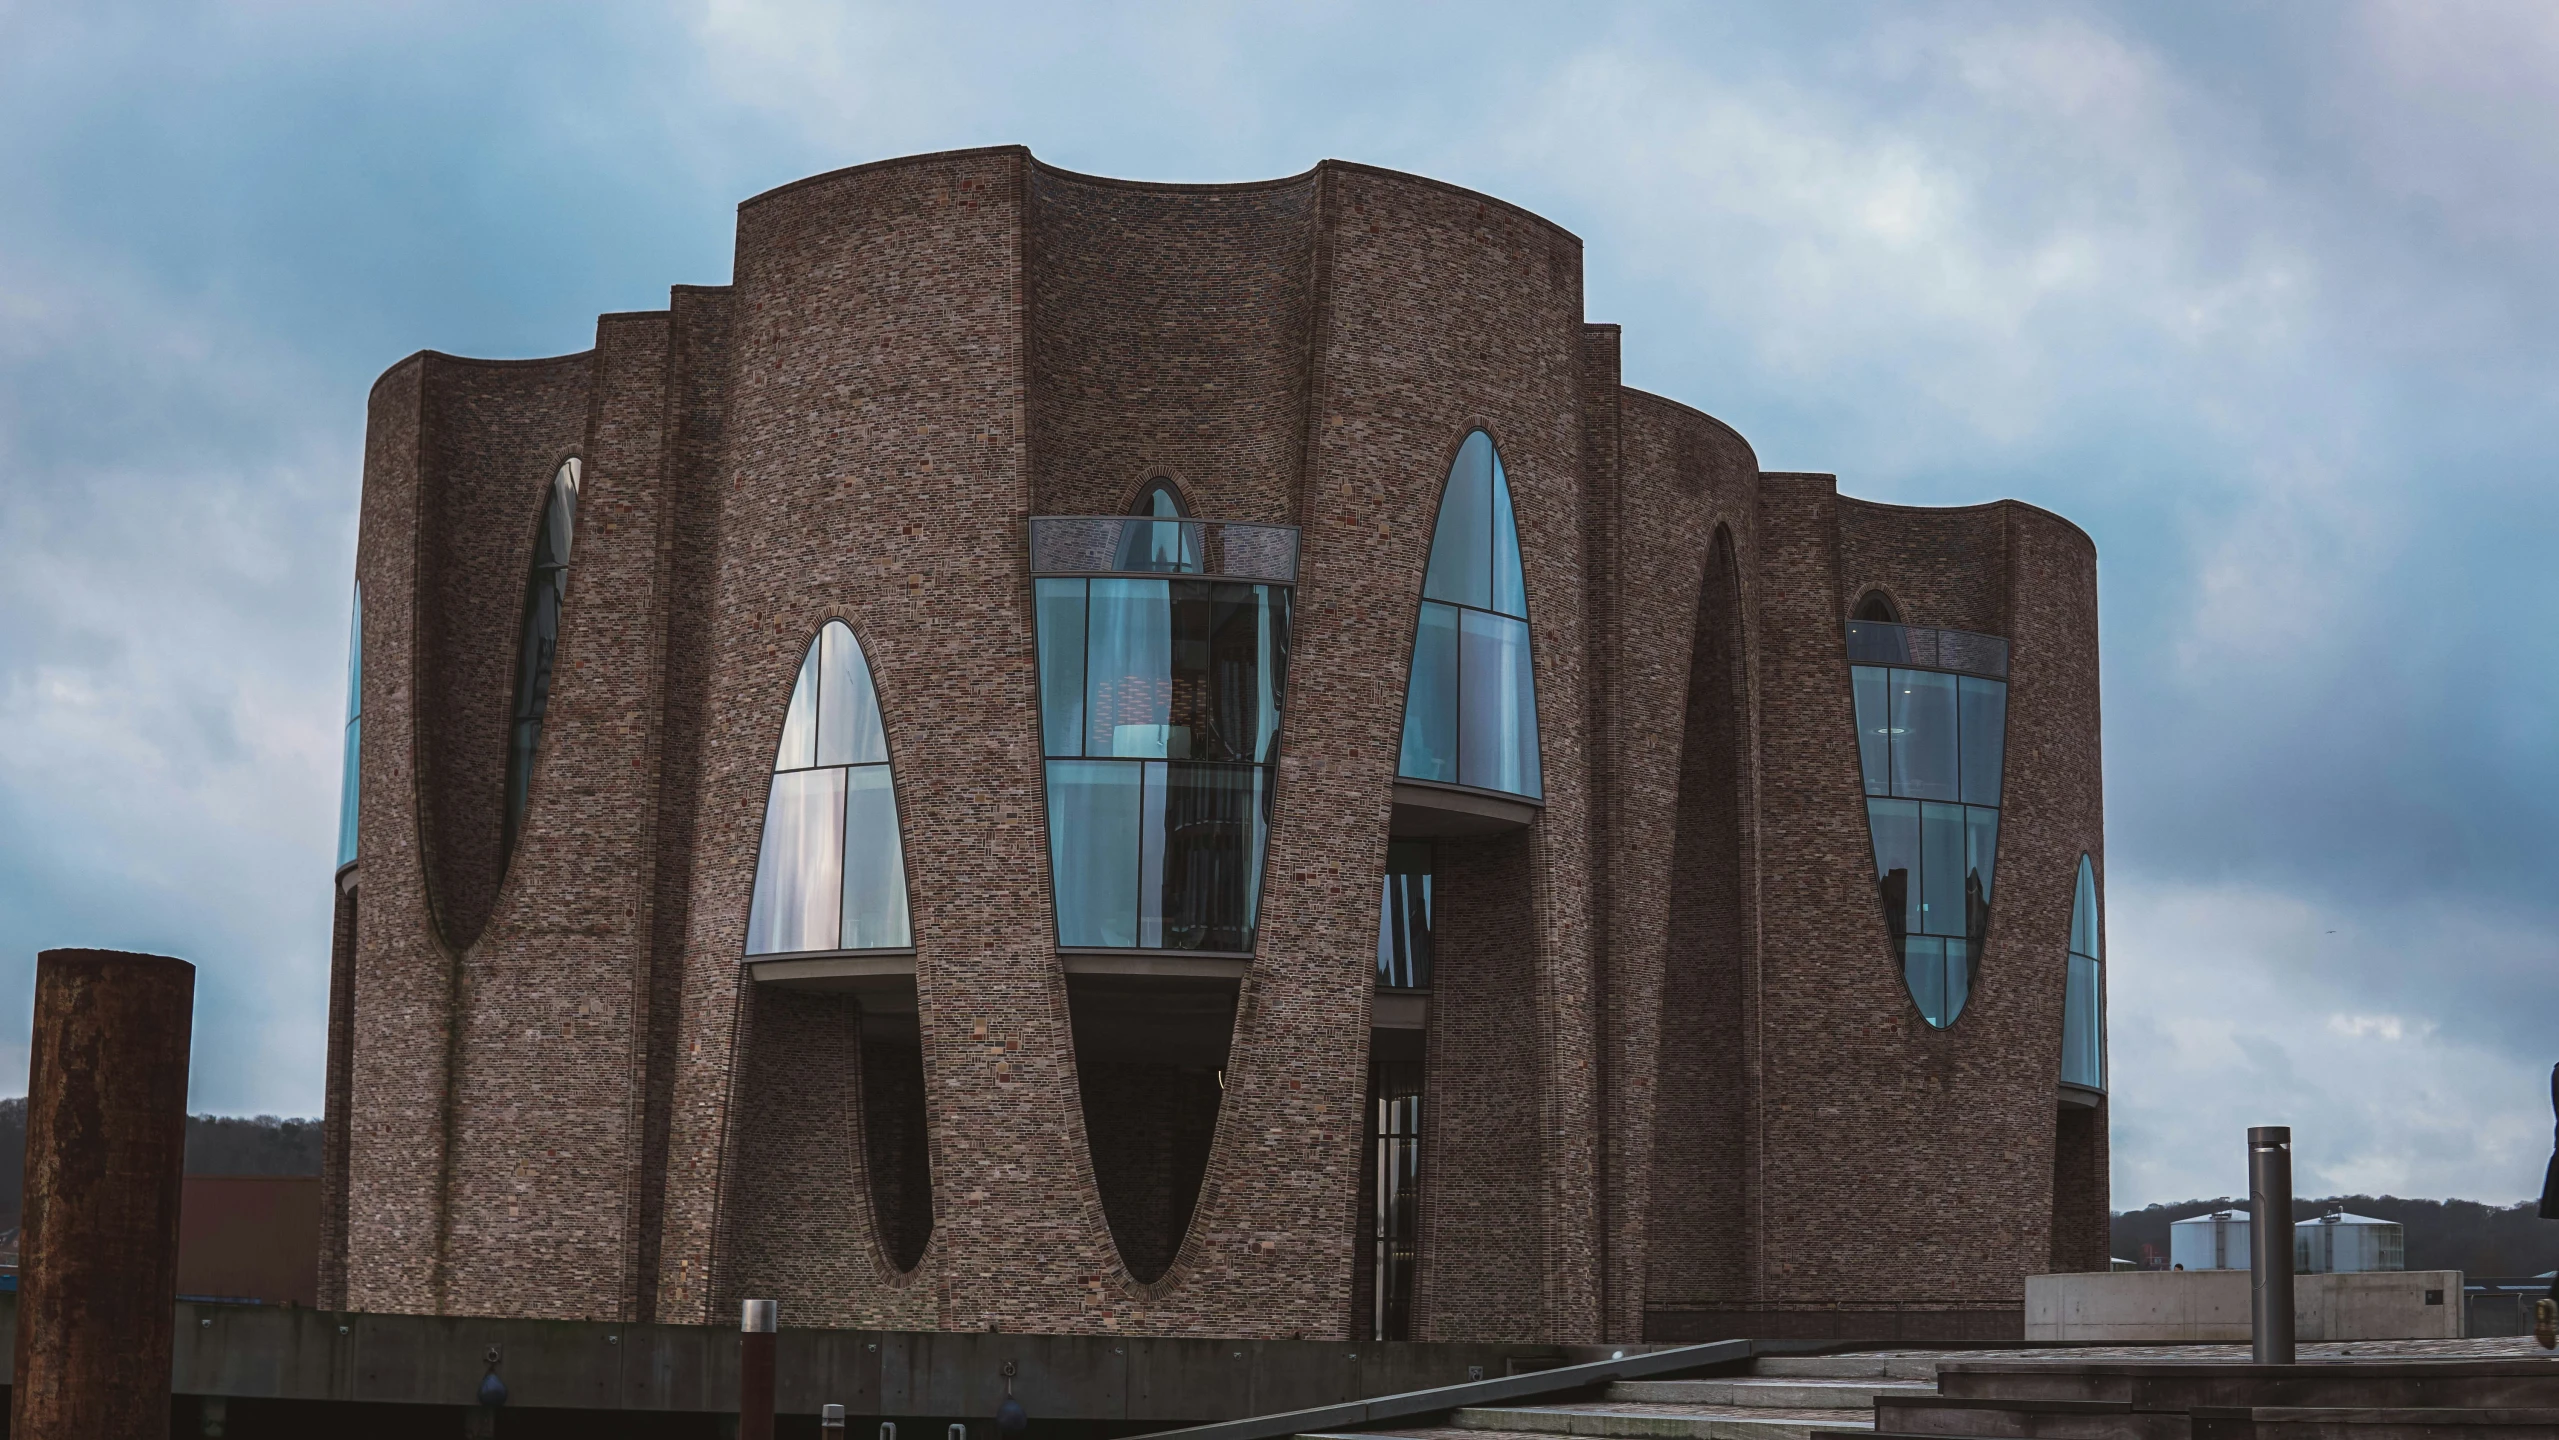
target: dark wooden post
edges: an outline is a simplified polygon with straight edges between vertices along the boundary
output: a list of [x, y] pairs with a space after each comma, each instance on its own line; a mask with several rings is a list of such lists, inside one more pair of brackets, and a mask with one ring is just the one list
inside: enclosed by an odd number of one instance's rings
[[11, 1435], [23, 1440], [161, 1440], [169, 1434], [176, 1264], [195, 969], [183, 960], [111, 951], [53, 950], [39, 954], [29, 1072], [21, 1269]]

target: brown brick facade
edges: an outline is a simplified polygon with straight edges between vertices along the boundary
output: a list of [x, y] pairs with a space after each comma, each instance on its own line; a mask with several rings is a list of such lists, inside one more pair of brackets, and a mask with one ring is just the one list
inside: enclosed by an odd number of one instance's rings
[[[1524, 830], [1437, 843], [1437, 980], [1428, 1019], [1417, 1337], [1571, 1341], [1714, 1333], [2013, 1330], [2025, 1273], [2104, 1259], [2105, 1110], [2056, 1110], [2065, 943], [2077, 856], [2102, 857], [2093, 547], [2069, 524], [2019, 503], [1924, 511], [1844, 500], [1828, 476], [1768, 475], [1728, 426], [1619, 383], [1617, 330], [1583, 321], [1580, 241], [1518, 208], [1428, 180], [1337, 162], [1265, 185], [1156, 187], [1065, 174], [1010, 148], [915, 157], [814, 177], [741, 206], [734, 285], [678, 288], [667, 312], [603, 317], [590, 352], [507, 364], [412, 356], [374, 389], [358, 567], [366, 596], [361, 855], [332, 986], [328, 1280], [360, 1309], [703, 1321], [773, 1296], [790, 1324], [1339, 1338], [1356, 1320], [1377, 901], [1421, 579], [1450, 458], [1472, 428], [1497, 440], [1518, 518], [1534, 652], [1545, 804]], [[1053, 937], [1026, 524], [1033, 514], [1120, 512], [1154, 478], [1174, 481], [1196, 515], [1297, 525], [1302, 548], [1259, 942], [1240, 982], [1223, 1070], [1078, 1055], [1074, 991]], [[1842, 620], [1875, 587], [1911, 622], [2004, 634], [2014, 645], [1997, 913], [1970, 1010], [1945, 1031], [1921, 1022], [1888, 955], [1858, 775]], [[912, 1014], [862, 993], [775, 989], [742, 970], [748, 902], [783, 709], [808, 640], [830, 618], [854, 628], [875, 677], [896, 782], [914, 933]], [[517, 849], [499, 855], [505, 724], [534, 518], [553, 469], [574, 453], [585, 473], [552, 696]]]

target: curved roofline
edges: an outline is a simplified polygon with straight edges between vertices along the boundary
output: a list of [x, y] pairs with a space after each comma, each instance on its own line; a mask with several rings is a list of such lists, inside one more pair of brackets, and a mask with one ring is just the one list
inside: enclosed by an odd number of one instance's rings
[[797, 189], [876, 170], [968, 158], [1003, 155], [1016, 156], [1046, 174], [1086, 184], [1166, 194], [1205, 194], [1269, 190], [1306, 182], [1331, 169], [1377, 176], [1415, 184], [1496, 207], [1543, 227], [1580, 247], [1581, 237], [1561, 225], [1511, 201], [1426, 176], [1330, 157], [1295, 175], [1262, 180], [1227, 182], [1162, 182], [1125, 179], [1074, 171], [1040, 161], [1027, 146], [1015, 144], [943, 150], [881, 159], [823, 172], [771, 188], [739, 202], [739, 211]]
[[1950, 506], [1922, 506], [1870, 500], [1843, 494], [1836, 497], [1843, 503], [1881, 511], [1896, 511], [1915, 514], [1942, 515], [2007, 508], [2026, 511], [2053, 521], [2078, 537], [2093, 553], [2097, 548], [2093, 539], [2081, 526], [2064, 516], [2032, 503], [2012, 498], [2002, 498], [1970, 505]]
[[795, 190], [872, 171], [963, 158], [1000, 155], [1016, 155], [1037, 164], [1026, 145], [1005, 145], [959, 148], [892, 157], [843, 167], [794, 180], [768, 189], [739, 202], [740, 211]]
[[1211, 194], [1227, 192], [1246, 193], [1269, 191], [1313, 182], [1327, 165], [1339, 162], [1324, 161], [1296, 174], [1267, 180], [1226, 182], [1159, 182], [1095, 175], [1052, 165], [1030, 156], [1030, 163], [1036, 170], [1053, 177], [1110, 189], [1173, 194]]
[[1685, 403], [1651, 392], [1621, 384], [1619, 388], [1621, 395], [1660, 405], [1707, 422], [1726, 433], [1752, 457], [1754, 472], [1758, 469], [1755, 448], [1735, 427], [1717, 417]]
[[1584, 243], [1578, 235], [1546, 217], [1510, 201], [1435, 178], [1347, 160], [1326, 159], [1316, 169], [1332, 168], [1405, 181], [1495, 206], [1540, 225], [1580, 247]]
[[[583, 350], [549, 356], [510, 358], [489, 358], [466, 356], [428, 349], [415, 351], [386, 367], [369, 388], [369, 392], [378, 388], [405, 367], [415, 364], [422, 366], [431, 362], [488, 369], [527, 368], [593, 358], [596, 348], [591, 346]], [[635, 312], [646, 314], [662, 314], [666, 312]]]

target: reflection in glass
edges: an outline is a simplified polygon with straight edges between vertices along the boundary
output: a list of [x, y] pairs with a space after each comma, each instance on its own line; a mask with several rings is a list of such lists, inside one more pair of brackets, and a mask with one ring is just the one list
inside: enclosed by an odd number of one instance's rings
[[1892, 729], [1886, 688], [1888, 672], [1881, 667], [1852, 666], [1854, 706], [1858, 721], [1859, 757], [1864, 790], [1868, 796], [1889, 795], [1889, 748]]
[[1528, 795], [1540, 794], [1533, 677], [1531, 673], [1527, 622], [1474, 610], [1460, 610], [1459, 783], [1475, 787]]
[[1452, 466], [1436, 522], [1417, 626], [1398, 766], [1398, 778], [1445, 782], [1533, 797], [1542, 796], [1533, 671], [1517, 528], [1502, 462], [1488, 435], [1478, 430], [1466, 437]]
[[2066, 979], [2061, 1081], [2096, 1091], [2104, 1088], [2104, 1021], [2099, 904], [2092, 863], [2085, 854], [2080, 858], [2075, 888]]
[[522, 609], [505, 778], [501, 857], [511, 855], [529, 798], [529, 783], [553, 680], [557, 646], [576, 516], [582, 462], [573, 456], [561, 464], [550, 483], [537, 529]]
[[1432, 945], [1431, 926], [1433, 851], [1427, 841], [1394, 841], [1389, 843], [1380, 914], [1376, 984], [1385, 989], [1429, 989], [1432, 977]]
[[1164, 523], [1126, 526], [1112, 568], [1116, 570], [1171, 573], [1197, 573], [1201, 568], [1202, 526], [1180, 523], [1185, 511], [1168, 481], [1151, 482], [1131, 512], [1136, 515], [1160, 518]]
[[1060, 945], [1248, 952], [1252, 949], [1270, 816], [1271, 778], [1285, 679], [1289, 592], [1282, 587], [1207, 580], [1049, 579], [1037, 581], [1038, 642], [1053, 878]]
[[1458, 635], [1460, 610], [1427, 601], [1421, 603], [1398, 768], [1400, 777], [1455, 783], [1458, 777]]
[[1372, 1271], [1370, 1334], [1376, 1340], [1411, 1339], [1411, 1307], [1418, 1256], [1419, 1160], [1423, 1070], [1419, 1058], [1373, 1052], [1371, 1066], [1370, 1189], [1374, 1197], [1368, 1223]]
[[360, 799], [360, 763], [362, 646], [362, 592], [360, 583], [355, 590], [349, 649], [346, 711], [342, 763], [341, 812], [337, 865], [343, 867], [357, 860]]
[[899, 820], [880, 707], [865, 655], [850, 629], [842, 621], [828, 621], [806, 650], [785, 715], [768, 801], [748, 924], [748, 956], [856, 949], [903, 949], [912, 943]]
[[1866, 796], [1881, 902], [1912, 999], [1932, 1026], [1951, 1025], [1967, 1003], [1988, 924], [1994, 886], [2004, 745], [2006, 682], [1911, 668], [1856, 665], [1851, 670], [1862, 787]]

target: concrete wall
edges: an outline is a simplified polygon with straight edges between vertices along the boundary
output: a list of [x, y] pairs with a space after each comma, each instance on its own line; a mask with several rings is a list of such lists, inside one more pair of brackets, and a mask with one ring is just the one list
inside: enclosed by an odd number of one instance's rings
[[[2057, 1274], [2030, 1276], [2026, 1282], [2026, 1338], [2029, 1342], [2228, 1343], [2250, 1341], [2250, 1270]], [[2296, 1339], [2303, 1341], [2463, 1338], [2462, 1271], [2406, 1271], [2295, 1276]]]

